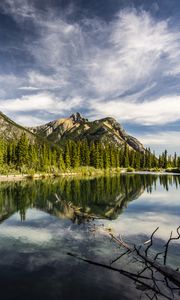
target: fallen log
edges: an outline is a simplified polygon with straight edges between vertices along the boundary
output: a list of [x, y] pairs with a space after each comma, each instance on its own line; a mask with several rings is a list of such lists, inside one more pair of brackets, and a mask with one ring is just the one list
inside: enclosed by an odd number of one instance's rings
[[[157, 270], [175, 284], [179, 287], [180, 287], [180, 272], [175, 270], [168, 266], [164, 265], [161, 264], [156, 261], [156, 259], [152, 259], [147, 256], [148, 251], [153, 244], [153, 237], [158, 228], [152, 233], [150, 240], [150, 244], [145, 251], [145, 254], [142, 254], [144, 253], [140, 251], [141, 247], [139, 249], [134, 245], [135, 246], [131, 246], [126, 243], [120, 238], [115, 237], [112, 233], [109, 232], [111, 239], [119, 245], [123, 246], [124, 248], [128, 250], [128, 252], [134, 253], [142, 259], [143, 259], [144, 262], [149, 264], [152, 267]], [[176, 237], [172, 237], [172, 233], [171, 232], [170, 238], [166, 244], [165, 245], [165, 254], [164, 254], [166, 259], [164, 260], [166, 261], [167, 258], [168, 248], [170, 241], [179, 239], [180, 237], [179, 229], [180, 227], [178, 227], [177, 230], [178, 236]]]

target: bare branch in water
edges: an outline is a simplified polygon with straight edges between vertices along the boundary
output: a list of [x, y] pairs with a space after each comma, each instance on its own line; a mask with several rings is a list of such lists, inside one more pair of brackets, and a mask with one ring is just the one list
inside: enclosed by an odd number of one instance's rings
[[150, 240], [150, 245], [146, 248], [145, 253], [146, 257], [148, 253], [148, 251], [151, 247], [153, 244], [153, 237], [155, 233], [156, 233], [159, 228], [158, 226], [151, 235]]
[[[149, 252], [150, 249], [153, 245], [154, 240], [154, 236], [157, 231], [159, 227], [156, 228], [151, 235], [150, 239], [145, 242], [144, 245], [149, 244], [144, 251], [143, 244], [137, 247], [138, 246], [131, 244], [130, 246], [128, 243], [124, 242], [121, 236], [117, 237], [112, 233], [110, 229], [103, 228], [103, 232], [106, 232], [112, 241], [119, 246], [125, 249], [123, 253], [111, 261], [110, 265], [108, 265], [93, 261], [89, 259], [83, 258], [75, 254], [69, 253], [67, 254], [71, 256], [81, 260], [88, 263], [114, 271], [118, 272], [123, 275], [133, 280], [136, 285], [136, 288], [146, 292], [145, 295], [150, 299], [158, 299], [158, 295], [170, 300], [174, 299], [174, 293], [180, 291], [180, 272], [174, 270], [170, 267], [159, 263], [157, 261], [158, 256], [164, 254], [164, 260], [166, 264], [169, 244], [172, 240], [176, 240], [180, 239], [180, 225], [177, 229], [177, 237], [173, 237], [171, 232], [170, 237], [165, 246], [165, 250], [156, 254], [153, 259], [150, 257]], [[144, 268], [136, 273], [132, 273], [122, 269], [111, 266], [111, 265], [119, 260], [126, 255], [131, 255], [132, 260], [129, 261], [129, 264], [136, 263]], [[93, 231], [95, 231], [95, 227], [93, 227]], [[166, 289], [166, 294], [164, 290], [164, 289]]]
[[[75, 258], [90, 264], [110, 270], [115, 271], [129, 278], [143, 286], [145, 289], [146, 290], [150, 290], [154, 292], [154, 295], [158, 295], [157, 294], [164, 297], [164, 299], [172, 300], [172, 298], [171, 298], [162, 292], [161, 293], [160, 289], [155, 286], [156, 285], [152, 286], [151, 285], [143, 281], [144, 279], [146, 280], [150, 280], [151, 278], [144, 276], [140, 276], [136, 274], [129, 272], [126, 271], [121, 269], [115, 268], [105, 264], [90, 260], [90, 259], [83, 258], [76, 254], [68, 252], [67, 255], [68, 255]], [[143, 280], [140, 280], [141, 279]]]
[[165, 248], [164, 261], [164, 265], [166, 265], [168, 252], [169, 245], [172, 240], [176, 240], [180, 239], [180, 231], [179, 233], [180, 225], [177, 229], [177, 232], [178, 236], [176, 237], [172, 237], [173, 232], [171, 232], [170, 237], [166, 244], [165, 243]]

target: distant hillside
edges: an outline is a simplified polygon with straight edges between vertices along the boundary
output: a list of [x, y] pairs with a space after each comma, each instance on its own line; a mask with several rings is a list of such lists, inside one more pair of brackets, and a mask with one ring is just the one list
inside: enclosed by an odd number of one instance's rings
[[91, 141], [95, 142], [108, 143], [121, 147], [126, 143], [130, 146], [129, 147], [137, 151], [143, 152], [144, 148], [142, 144], [135, 138], [127, 134], [121, 125], [113, 118], [109, 117], [98, 120], [93, 121], [89, 121], [85, 118], [79, 113], [75, 113], [68, 118], [59, 119], [48, 123], [44, 125], [35, 127], [28, 128], [31, 132], [38, 135], [38, 136], [46, 138], [50, 141], [60, 145], [70, 139], [73, 140], [80, 140], [87, 139], [90, 143]]
[[19, 125], [13, 121], [1, 112], [0, 113], [0, 137], [8, 141], [13, 140], [19, 139], [22, 134], [22, 133], [26, 133], [26, 134], [30, 140], [35, 140], [36, 138], [36, 136], [26, 128], [22, 126]]

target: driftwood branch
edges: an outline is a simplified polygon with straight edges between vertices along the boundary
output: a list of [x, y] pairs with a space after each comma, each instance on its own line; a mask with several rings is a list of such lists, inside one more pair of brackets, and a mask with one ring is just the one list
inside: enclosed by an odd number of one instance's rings
[[147, 247], [145, 251], [145, 254], [147, 257], [148, 251], [151, 247], [153, 244], [153, 237], [159, 228], [158, 226], [151, 235], [150, 239], [150, 243], [148, 247]]
[[[104, 229], [113, 242], [114, 242], [119, 246], [125, 249], [125, 251], [119, 255], [119, 256], [112, 260], [110, 265], [105, 265], [100, 263], [94, 262], [88, 259], [85, 259], [73, 254], [68, 254], [89, 263], [114, 271], [116, 271], [126, 276], [131, 279], [133, 279], [135, 283], [141, 284], [143, 289], [151, 291], [151, 295], [147, 293], [149, 299], [158, 299], [157, 295], [160, 295], [167, 299], [174, 299], [174, 292], [180, 291], [180, 272], [171, 268], [171, 267], [164, 264], [160, 264], [157, 260], [158, 256], [163, 254], [167, 261], [168, 249], [169, 245], [172, 240], [178, 240], [180, 237], [180, 225], [177, 229], [177, 236], [173, 237], [171, 232], [170, 237], [165, 246], [165, 250], [156, 254], [154, 258], [150, 257], [149, 252], [150, 248], [153, 246], [154, 238], [155, 234], [159, 228], [156, 228], [148, 241], [143, 244], [148, 245], [146, 249], [141, 245], [138, 247], [132, 244], [131, 245], [123, 241], [122, 237], [117, 237], [108, 229]], [[113, 267], [112, 264], [120, 260], [124, 255], [132, 255], [134, 261], [140, 263], [144, 268], [136, 274], [128, 272], [124, 270]], [[167, 290], [169, 290], [170, 295], [166, 294], [166, 295], [162, 292], [163, 284]], [[95, 231], [95, 224], [93, 229]], [[139, 286], [140, 290], [142, 288]]]
[[150, 280], [152, 279], [146, 276], [140, 276], [134, 273], [128, 272], [124, 270], [113, 267], [108, 265], [91, 260], [86, 258], [82, 258], [82, 257], [76, 254], [68, 252], [67, 255], [68, 255], [77, 259], [85, 262], [89, 264], [104, 268], [108, 270], [114, 271], [119, 273], [138, 283], [148, 290], [150, 290], [154, 292], [154, 295], [158, 295], [157, 294], [164, 297], [164, 299], [173, 300], [169, 296], [164, 293], [158, 288], [154, 285], [155, 286], [152, 286], [146, 282], [142, 281], [145, 280]]
[[171, 232], [170, 237], [166, 244], [165, 245], [164, 260], [164, 265], [166, 265], [167, 259], [167, 257], [169, 245], [172, 240], [176, 240], [180, 239], [180, 234], [179, 229], [180, 231], [180, 225], [177, 229], [177, 237], [172, 237], [173, 232]]
[[[148, 251], [146, 251], [147, 250], [146, 248], [145, 253], [144, 255], [134, 244], [134, 247], [131, 246], [126, 243], [122, 240], [122, 238], [119, 239], [116, 237], [111, 233], [109, 233], [109, 234], [113, 241], [114, 241], [119, 245], [123, 246], [124, 248], [128, 250], [132, 253], [134, 253], [139, 257], [146, 263], [147, 263], [152, 267], [165, 276], [179, 287], [180, 287], [180, 272], [177, 271], [167, 266], [159, 264], [157, 261], [152, 259], [147, 256]], [[176, 240], [180, 238], [179, 229], [180, 228], [179, 226], [177, 230], [178, 234], [178, 237], [173, 238], [171, 234], [170, 238], [167, 243], [166, 250], [168, 253], [168, 247], [169, 243], [173, 240]], [[158, 229], [157, 227], [156, 230], [152, 233], [151, 238], [151, 245], [152, 243], [154, 234]], [[148, 250], [151, 248], [148, 245]], [[167, 252], [166, 255], [167, 257]]]

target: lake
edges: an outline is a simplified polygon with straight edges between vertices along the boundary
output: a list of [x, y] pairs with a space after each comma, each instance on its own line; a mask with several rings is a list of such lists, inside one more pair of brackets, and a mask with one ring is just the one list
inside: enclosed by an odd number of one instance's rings
[[[129, 245], [145, 247], [144, 243], [148, 240], [154, 230], [159, 227], [154, 237], [154, 241], [148, 255], [151, 257], [162, 250], [173, 230], [173, 237], [177, 235], [176, 230], [180, 223], [180, 176], [173, 175], [133, 174], [123, 174], [115, 176], [88, 178], [63, 178], [15, 182], [0, 182], [0, 287], [2, 299], [53, 299], [150, 299], [154, 292], [127, 274], [137, 274], [143, 265], [130, 255], [126, 254], [116, 261], [117, 257], [125, 250], [110, 238], [110, 234], [119, 237]], [[167, 265], [175, 269], [180, 268], [180, 245], [179, 240], [175, 240], [170, 244], [167, 259]], [[159, 287], [160, 293], [156, 293], [156, 299], [166, 299], [164, 294], [173, 299], [172, 292], [164, 285], [164, 281], [159, 279]], [[85, 262], [68, 254], [74, 254], [86, 259], [126, 271], [128, 273], [121, 273], [90, 263]], [[179, 299], [179, 290], [174, 289], [174, 299]], [[158, 261], [162, 262], [163, 256]], [[145, 282], [150, 283], [147, 278]]]

